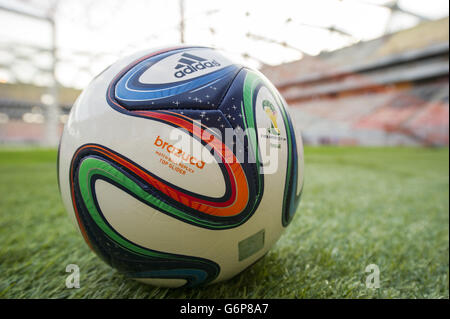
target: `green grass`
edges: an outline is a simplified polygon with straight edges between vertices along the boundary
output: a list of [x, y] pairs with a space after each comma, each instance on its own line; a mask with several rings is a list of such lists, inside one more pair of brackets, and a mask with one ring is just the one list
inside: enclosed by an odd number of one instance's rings
[[[105, 264], [90, 251], [67, 217], [61, 202], [56, 181], [56, 150], [0, 150], [0, 282], [0, 298], [449, 298], [449, 149], [393, 148], [326, 148], [305, 148], [306, 174], [303, 200], [293, 221], [275, 247], [262, 259], [241, 274], [226, 282], [195, 289], [166, 289], [150, 287], [126, 278]], [[71, 263], [79, 265], [81, 272], [81, 289], [67, 289], [65, 266]], [[380, 268], [380, 289], [367, 289], [365, 267], [374, 263]]]

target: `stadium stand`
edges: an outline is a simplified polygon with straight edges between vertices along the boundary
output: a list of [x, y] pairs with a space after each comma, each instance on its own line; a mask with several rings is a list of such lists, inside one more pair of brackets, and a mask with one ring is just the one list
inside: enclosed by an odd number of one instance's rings
[[415, 27], [335, 51], [322, 53], [316, 56], [308, 56], [300, 60], [277, 66], [266, 66], [261, 71], [275, 83], [291, 107], [293, 116], [303, 132], [305, 143], [314, 144], [402, 145], [423, 145], [432, 146], [449, 145], [449, 85], [448, 81], [449, 65], [449, 18], [426, 22]]
[[[331, 52], [325, 52], [315, 56], [306, 56], [300, 60], [276, 66], [264, 66], [261, 70], [279, 89], [291, 107], [294, 120], [302, 131], [305, 143], [314, 144], [371, 145], [419, 145], [434, 146], [449, 145], [449, 85], [448, 81], [449, 65], [449, 18], [434, 21], [427, 21], [415, 27]], [[41, 143], [45, 134], [46, 103], [44, 97], [49, 88], [21, 83], [4, 83], [0, 80], [0, 143]], [[59, 92], [60, 106], [60, 133], [72, 105], [80, 91], [76, 89], [61, 87]]]
[[[46, 109], [45, 98], [48, 93], [48, 88], [44, 87], [39, 87], [34, 85], [21, 83], [0, 83], [0, 143], [9, 144], [41, 144], [45, 137], [45, 125]], [[79, 90], [61, 87], [59, 91], [60, 104], [60, 124], [59, 131], [62, 132], [63, 126], [68, 116], [71, 106], [80, 92]]]

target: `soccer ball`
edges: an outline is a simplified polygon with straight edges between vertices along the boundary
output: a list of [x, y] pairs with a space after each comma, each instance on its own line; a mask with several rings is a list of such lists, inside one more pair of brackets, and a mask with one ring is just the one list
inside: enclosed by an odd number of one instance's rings
[[81, 94], [73, 106], [61, 140], [58, 156], [58, 180], [63, 201], [68, 212], [90, 248], [111, 266], [130, 277], [155, 286], [176, 287], [215, 283], [233, 277], [265, 255], [291, 221], [297, 209], [303, 186], [303, 148], [300, 135], [296, 132], [285, 102], [274, 86], [260, 72], [235, 64], [213, 48], [182, 46], [138, 53], [118, 61], [98, 75]]

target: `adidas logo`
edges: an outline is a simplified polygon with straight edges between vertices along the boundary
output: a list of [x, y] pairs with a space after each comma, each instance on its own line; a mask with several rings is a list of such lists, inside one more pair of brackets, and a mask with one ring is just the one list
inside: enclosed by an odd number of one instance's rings
[[182, 58], [178, 60], [178, 64], [174, 67], [177, 71], [173, 75], [177, 78], [181, 78], [192, 73], [209, 68], [217, 67], [221, 65], [221, 64], [214, 60], [209, 61], [206, 59], [187, 53], [183, 53]]

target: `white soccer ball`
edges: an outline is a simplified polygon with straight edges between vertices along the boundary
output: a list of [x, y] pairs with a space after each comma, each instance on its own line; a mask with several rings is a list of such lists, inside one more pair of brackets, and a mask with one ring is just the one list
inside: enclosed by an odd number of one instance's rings
[[284, 100], [276, 89], [261, 73], [236, 64], [212, 48], [184, 46], [138, 53], [117, 62], [98, 75], [81, 94], [72, 109], [61, 140], [58, 159], [59, 186], [65, 207], [91, 249], [110, 265], [131, 277], [149, 284], [168, 287], [193, 286], [217, 282], [231, 278], [265, 255], [278, 239], [296, 212], [303, 186], [303, 148], [300, 135], [296, 132]]

